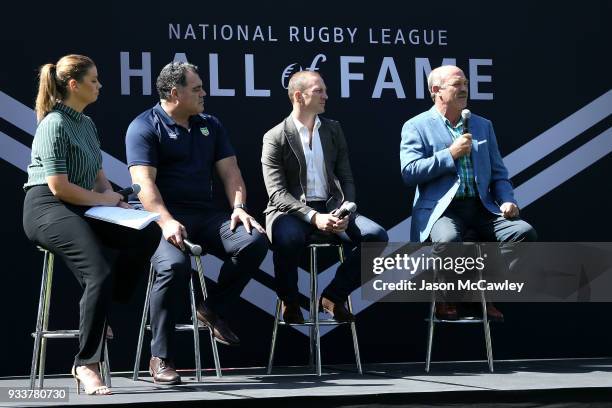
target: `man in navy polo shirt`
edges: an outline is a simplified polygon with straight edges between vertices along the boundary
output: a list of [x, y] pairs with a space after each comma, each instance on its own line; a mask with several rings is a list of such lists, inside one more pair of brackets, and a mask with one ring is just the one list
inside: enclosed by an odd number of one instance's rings
[[[198, 318], [211, 329], [217, 341], [230, 345], [239, 345], [239, 339], [224, 322], [217, 312], [222, 303], [228, 304], [236, 299], [267, 253], [268, 245], [264, 230], [246, 211], [246, 190], [236, 158], [225, 129], [216, 117], [203, 113], [205, 92], [196, 66], [181, 62], [173, 62], [163, 68], [156, 82], [160, 103], [139, 115], [128, 127], [126, 139], [127, 160], [133, 182], [142, 186], [138, 197], [146, 210], [159, 213], [163, 237], [151, 261], [157, 272], [150, 299], [150, 312], [152, 333], [150, 371], [156, 383], [175, 384], [181, 381], [174, 367], [174, 329], [182, 298], [191, 273], [190, 258], [181, 251], [184, 247], [183, 239], [187, 237], [193, 241], [205, 245], [206, 251], [225, 261], [220, 272], [217, 287], [204, 302], [198, 301]], [[231, 215], [212, 204], [212, 178], [213, 168], [218, 173], [233, 211]]]

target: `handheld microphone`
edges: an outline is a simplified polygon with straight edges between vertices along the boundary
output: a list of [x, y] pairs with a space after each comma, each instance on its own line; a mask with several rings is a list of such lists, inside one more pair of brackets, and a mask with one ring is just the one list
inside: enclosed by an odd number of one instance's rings
[[139, 184], [133, 184], [129, 187], [128, 187], [118, 190], [117, 193], [121, 194], [123, 197], [124, 201], [128, 201], [128, 196], [132, 194], [137, 194], [140, 192], [141, 188]]
[[202, 247], [186, 239], [182, 239], [185, 246], [192, 255], [196, 256], [200, 256], [202, 253]]
[[337, 213], [336, 216], [337, 217], [341, 219], [346, 217], [355, 212], [357, 208], [357, 206], [354, 202], [346, 201], [342, 203], [342, 204], [339, 208]]
[[469, 133], [469, 121], [471, 117], [471, 113], [469, 109], [464, 109], [461, 111], [461, 115], [463, 122], [463, 133]]

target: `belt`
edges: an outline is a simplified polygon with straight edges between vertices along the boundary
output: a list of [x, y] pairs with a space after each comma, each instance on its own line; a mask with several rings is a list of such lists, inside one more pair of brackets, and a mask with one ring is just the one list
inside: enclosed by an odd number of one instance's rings
[[311, 205], [316, 205], [321, 204], [325, 205], [326, 204], [326, 200], [314, 200], [310, 201], [306, 201], [306, 204], [310, 206]]
[[454, 197], [452, 201], [461, 201], [476, 200], [479, 198], [475, 196], [466, 196], [464, 197]]

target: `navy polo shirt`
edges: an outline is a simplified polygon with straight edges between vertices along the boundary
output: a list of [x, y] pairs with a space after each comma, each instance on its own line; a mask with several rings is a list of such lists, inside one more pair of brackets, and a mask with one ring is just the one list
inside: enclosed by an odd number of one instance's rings
[[159, 103], [152, 108], [142, 113], [132, 121], [128, 128], [126, 136], [126, 153], [128, 166], [141, 165], [151, 166], [157, 168], [156, 184], [167, 206], [208, 207], [212, 200], [212, 176], [215, 163], [220, 160], [235, 155], [225, 129], [218, 119], [211, 115], [205, 114], [193, 115], [189, 120], [189, 129], [180, 126], [168, 115]]

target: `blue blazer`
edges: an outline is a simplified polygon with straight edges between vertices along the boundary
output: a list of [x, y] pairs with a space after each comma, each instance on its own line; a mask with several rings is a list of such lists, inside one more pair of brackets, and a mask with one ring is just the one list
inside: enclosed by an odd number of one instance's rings
[[[428, 239], [433, 225], [448, 207], [455, 195], [460, 183], [457, 168], [449, 150], [453, 139], [442, 118], [434, 107], [407, 121], [403, 126], [401, 134], [400, 156], [402, 177], [406, 185], [417, 187], [413, 205], [410, 237], [413, 242], [422, 242]], [[501, 214], [499, 206], [506, 201], [516, 203], [512, 185], [508, 178], [508, 172], [501, 157], [491, 121], [477, 115], [472, 114], [469, 124], [469, 130], [473, 137], [471, 156], [474, 169], [475, 181], [480, 199], [486, 208], [494, 214]]]

